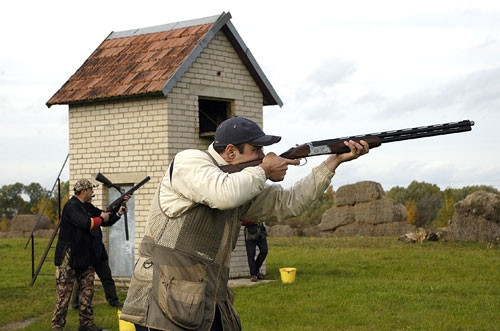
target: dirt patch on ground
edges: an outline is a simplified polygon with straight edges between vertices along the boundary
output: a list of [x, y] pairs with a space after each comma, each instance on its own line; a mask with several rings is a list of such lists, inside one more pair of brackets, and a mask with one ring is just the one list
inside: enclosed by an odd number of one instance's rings
[[20, 321], [9, 324], [3, 327], [2, 328], [3, 331], [12, 331], [24, 328], [25, 327], [32, 323], [35, 319], [36, 318], [33, 318], [22, 321]]

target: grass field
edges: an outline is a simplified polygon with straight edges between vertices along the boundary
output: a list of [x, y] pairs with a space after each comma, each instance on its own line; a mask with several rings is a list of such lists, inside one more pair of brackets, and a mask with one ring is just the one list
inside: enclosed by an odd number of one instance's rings
[[[236, 287], [236, 308], [240, 314], [244, 330], [450, 330], [500, 330], [500, 249], [496, 245], [479, 243], [428, 242], [423, 244], [404, 244], [392, 238], [351, 237], [351, 238], [269, 238], [270, 251], [267, 261], [268, 278], [276, 281], [249, 287]], [[0, 331], [15, 322], [31, 321], [23, 330], [49, 330], [55, 295], [52, 263], [46, 263], [43, 271], [49, 275], [40, 275], [33, 287], [27, 287], [31, 278], [30, 249], [24, 250], [25, 239], [0, 240], [0, 298]], [[95, 318], [97, 324], [118, 331], [118, 322], [115, 309], [106, 304], [102, 287], [97, 287], [95, 297]], [[281, 284], [279, 267], [297, 267], [296, 281], [292, 284]], [[70, 310], [68, 317], [67, 329], [76, 329], [78, 325], [77, 312]], [[46, 241], [37, 238], [36, 247], [37, 260], [45, 248]], [[127, 294], [121, 290], [119, 298], [124, 299]]]

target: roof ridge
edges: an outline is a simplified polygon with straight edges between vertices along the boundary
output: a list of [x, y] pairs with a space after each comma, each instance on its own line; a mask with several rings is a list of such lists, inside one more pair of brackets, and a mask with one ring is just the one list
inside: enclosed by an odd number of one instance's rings
[[216, 22], [224, 13], [221, 14], [202, 18], [177, 22], [154, 26], [136, 29], [127, 30], [123, 31], [111, 32], [109, 36], [105, 39], [113, 39], [126, 37], [137, 36], [139, 35], [153, 33], [169, 31], [182, 28], [189, 27], [197, 25], [208, 24]]

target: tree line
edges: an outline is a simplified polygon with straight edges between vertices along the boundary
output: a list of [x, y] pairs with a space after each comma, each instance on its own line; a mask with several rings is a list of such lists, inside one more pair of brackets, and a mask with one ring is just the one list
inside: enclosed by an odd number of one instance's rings
[[[448, 188], [443, 191], [436, 185], [424, 182], [413, 181], [406, 188], [398, 186], [392, 188], [385, 192], [387, 197], [405, 205], [408, 215], [408, 222], [420, 227], [441, 227], [446, 226], [453, 216], [455, 209], [455, 204], [463, 199], [468, 195], [476, 191], [481, 190], [493, 193], [500, 194], [499, 191], [491, 186], [480, 185], [472, 186], [468, 186], [458, 189]], [[328, 209], [334, 206], [334, 192], [331, 185], [318, 200], [314, 201], [302, 215], [292, 218], [284, 222], [293, 227], [302, 227], [310, 225], [316, 225], [320, 223], [323, 213]]]
[[[32, 183], [27, 185], [17, 182], [16, 184], [4, 185], [0, 188], [0, 213], [1, 217], [0, 224], [0, 231], [6, 231], [9, 227], [10, 223], [16, 214], [30, 214], [39, 215], [45, 205], [43, 214], [47, 216], [52, 224], [57, 224], [59, 216], [59, 188], [57, 185], [53, 192], [43, 188], [39, 183]], [[61, 199], [61, 208], [69, 198], [69, 181], [60, 183]]]
[[[458, 189], [447, 188], [443, 191], [435, 184], [413, 181], [406, 188], [397, 186], [385, 192], [389, 198], [405, 205], [408, 215], [408, 222], [420, 227], [439, 227], [447, 225], [455, 210], [454, 205], [475, 191], [482, 190], [493, 193], [500, 194], [498, 190], [490, 186], [481, 185], [475, 186], [468, 186]], [[26, 185], [16, 183], [9, 185], [5, 185], [0, 188], [0, 213], [1, 217], [0, 226], [0, 231], [6, 231], [13, 217], [18, 214], [31, 214], [38, 215], [46, 204], [43, 214], [47, 216], [52, 223], [57, 224], [59, 215], [58, 204], [59, 191], [56, 185], [54, 192], [50, 192], [37, 183]], [[320, 224], [323, 213], [328, 209], [334, 206], [334, 192], [333, 187], [329, 186], [322, 196], [307, 208], [302, 215], [289, 219], [285, 223], [294, 227]], [[61, 181], [61, 208], [69, 198], [69, 181]]]
[[427, 226], [441, 227], [446, 226], [453, 216], [455, 209], [455, 204], [460, 201], [473, 192], [481, 190], [493, 193], [499, 194], [500, 192], [491, 186], [480, 185], [472, 186], [467, 186], [459, 189], [447, 188], [443, 191], [436, 185], [423, 182], [412, 181], [407, 188], [397, 186], [390, 189], [386, 194], [390, 198], [405, 205], [408, 215], [408, 222], [414, 224], [419, 227], [429, 227]]

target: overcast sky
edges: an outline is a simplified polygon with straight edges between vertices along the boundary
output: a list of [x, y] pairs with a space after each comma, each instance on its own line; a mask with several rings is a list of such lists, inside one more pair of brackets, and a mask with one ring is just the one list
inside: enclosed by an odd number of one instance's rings
[[[436, 184], [441, 188], [488, 184], [500, 190], [500, 155], [498, 151], [500, 116], [500, 1], [316, 1], [297, 2], [281, 1], [117, 1], [20, 1], [2, 2], [0, 9], [1, 47], [0, 60], [0, 185], [37, 182], [50, 190], [68, 153], [68, 125], [67, 106], [46, 107], [45, 103], [65, 82], [111, 32], [146, 27], [216, 15], [229, 10], [234, 25], [284, 103], [283, 107], [264, 107], [264, 131], [284, 137], [282, 141], [266, 151], [283, 152], [293, 145], [311, 141], [457, 121], [468, 119], [475, 121], [472, 132], [387, 144], [372, 150], [367, 156], [340, 166], [332, 182], [335, 187], [363, 180], [377, 181], [387, 190], [395, 186], [407, 186], [414, 180]], [[291, 168], [283, 185], [288, 186], [325, 158], [321, 156], [309, 159], [308, 166]], [[69, 172], [65, 170], [61, 179], [67, 180]]]

